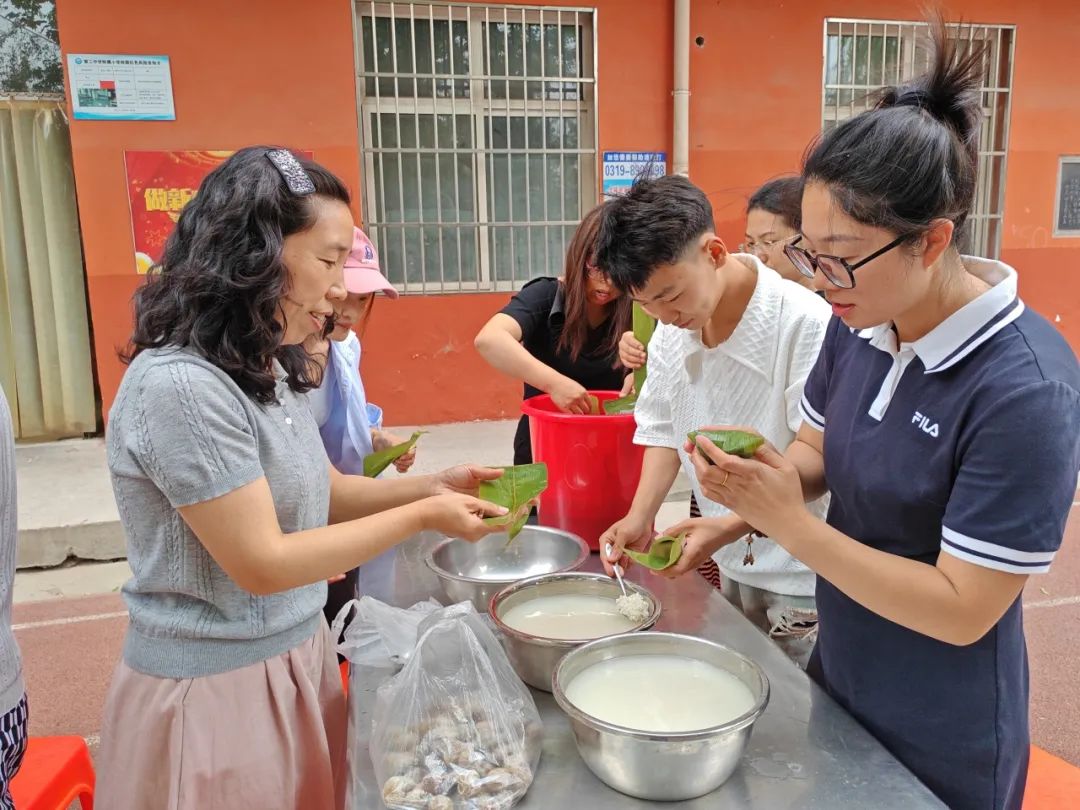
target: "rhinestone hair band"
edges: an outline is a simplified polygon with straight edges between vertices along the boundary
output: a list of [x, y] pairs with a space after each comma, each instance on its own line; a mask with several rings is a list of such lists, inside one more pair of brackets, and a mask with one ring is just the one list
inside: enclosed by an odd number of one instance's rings
[[284, 180], [291, 193], [297, 196], [303, 196], [315, 193], [316, 189], [314, 184], [299, 162], [292, 153], [285, 149], [269, 150], [265, 155], [279, 172]]

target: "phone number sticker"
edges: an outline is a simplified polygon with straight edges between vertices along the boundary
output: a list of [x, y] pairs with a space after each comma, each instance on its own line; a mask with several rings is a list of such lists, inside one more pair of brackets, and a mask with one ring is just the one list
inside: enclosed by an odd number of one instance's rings
[[625, 194], [636, 179], [642, 177], [656, 178], [667, 174], [666, 152], [645, 151], [604, 151], [603, 156], [603, 195], [610, 196]]

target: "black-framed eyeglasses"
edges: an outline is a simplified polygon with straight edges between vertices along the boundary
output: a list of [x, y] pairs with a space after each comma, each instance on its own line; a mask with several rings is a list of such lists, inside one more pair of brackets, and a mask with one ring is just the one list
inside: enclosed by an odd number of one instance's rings
[[784, 246], [784, 253], [803, 276], [812, 279], [818, 269], [835, 286], [846, 289], [851, 289], [855, 287], [854, 271], [898, 246], [908, 239], [911, 234], [904, 234], [865, 258], [853, 264], [840, 257], [824, 254], [811, 254], [807, 249], [797, 246], [797, 242], [801, 240], [801, 236], [792, 243]]

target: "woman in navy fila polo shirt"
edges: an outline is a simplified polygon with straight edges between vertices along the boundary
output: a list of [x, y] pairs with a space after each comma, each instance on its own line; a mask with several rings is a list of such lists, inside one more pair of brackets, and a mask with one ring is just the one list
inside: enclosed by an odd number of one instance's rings
[[[1000, 262], [960, 255], [976, 191], [982, 52], [958, 54], [938, 23], [933, 66], [925, 77], [886, 92], [875, 108], [841, 124], [819, 140], [806, 159], [801, 239], [787, 249], [789, 258], [824, 291], [835, 313], [803, 397], [803, 426], [784, 456], [767, 445], [751, 461], [725, 455], [705, 441], [694, 459], [704, 493], [739, 515], [716, 524], [718, 536], [741, 537], [750, 526], [766, 534], [818, 573], [819, 639], [807, 670], [953, 810], [1020, 810], [1028, 764], [1028, 673], [1020, 595], [1029, 576], [1047, 571], [1061, 540], [1080, 470], [1080, 371], [1075, 354], [1056, 331], [1017, 297], [1017, 272]], [[826, 523], [810, 515], [801, 505], [828, 490], [833, 495]]]

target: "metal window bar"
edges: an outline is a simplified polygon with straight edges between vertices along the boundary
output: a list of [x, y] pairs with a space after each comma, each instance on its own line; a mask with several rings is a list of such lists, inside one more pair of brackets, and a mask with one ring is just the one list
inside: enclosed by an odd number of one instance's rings
[[[824, 25], [823, 62], [822, 124], [825, 131], [848, 118], [872, 107], [879, 92], [887, 86], [909, 79], [928, 68], [930, 53], [920, 45], [926, 41], [928, 24], [918, 22], [827, 18]], [[1015, 27], [1009, 25], [951, 24], [947, 27], [955, 36], [962, 37], [961, 47], [987, 47], [986, 71], [981, 89], [984, 118], [978, 157], [978, 182], [971, 219], [971, 241], [967, 248], [980, 255], [994, 257], [999, 256], [1001, 243], [1010, 116]], [[874, 70], [876, 47], [880, 47], [880, 74]], [[890, 65], [890, 52], [896, 55]]]
[[[438, 247], [438, 259], [440, 271], [440, 285], [445, 287], [445, 266], [442, 188], [441, 181], [443, 155], [439, 124], [439, 113], [434, 115], [434, 140], [436, 151], [434, 158], [435, 168], [436, 196], [436, 232]], [[438, 94], [438, 80], [436, 76], [435, 21], [433, 8], [429, 6], [428, 26], [431, 69], [432, 95], [434, 99]], [[448, 22], [448, 33], [451, 43], [450, 51], [451, 59], [453, 51], [452, 42], [453, 21]], [[456, 95], [456, 85], [452, 83], [450, 89], [450, 96], [453, 101]], [[456, 180], [457, 168], [456, 154], [451, 158]], [[457, 238], [460, 252], [460, 228], [455, 228], [455, 234]], [[456, 139], [453, 145], [456, 151]], [[451, 122], [455, 121], [452, 113]], [[460, 258], [458, 266], [460, 274]], [[451, 61], [451, 73], [453, 68]]]
[[[480, 152], [474, 155], [474, 188], [477, 195], [476, 219], [481, 223], [477, 230], [476, 247], [479, 254], [478, 281], [481, 289], [492, 289], [490, 240], [492, 231], [486, 223], [490, 220], [489, 191], [489, 167], [485, 151], [488, 147], [490, 139], [484, 113], [484, 105], [489, 96], [490, 55], [483, 39], [486, 29], [479, 16], [473, 19], [472, 8], [466, 10], [469, 21], [468, 34], [471, 50], [473, 42], [478, 42], [484, 55], [482, 59], [470, 58], [469, 63], [473, 79], [470, 109], [474, 134], [474, 148]], [[485, 7], [484, 11], [485, 19], [489, 13]]]
[[[513, 160], [510, 153], [512, 145], [511, 99], [511, 53], [509, 45], [509, 9], [503, 5], [503, 65], [506, 73], [505, 90], [505, 121], [507, 186], [512, 190], [514, 185]], [[507, 231], [509, 245], [511, 277], [515, 277], [517, 272], [516, 251], [516, 233], [512, 226]], [[514, 196], [511, 190], [507, 200], [508, 220], [514, 222]], [[525, 40], [523, 31], [522, 42], [522, 73], [525, 74], [524, 55]], [[496, 198], [494, 182], [491, 187], [492, 199]], [[494, 268], [494, 277], [498, 277], [498, 268]], [[485, 37], [485, 43], [490, 42], [490, 37]], [[523, 99], [527, 97], [527, 93], [523, 92]], [[490, 32], [490, 22], [488, 22], [488, 32]], [[525, 124], [526, 131], [528, 123], [527, 118]]]
[[[400, 202], [399, 216], [403, 225], [400, 230], [401, 257], [405, 290], [407, 293], [408, 273], [408, 244], [406, 238], [407, 229], [404, 225], [407, 215], [406, 192], [403, 173], [404, 154], [399, 154], [394, 162], [396, 164], [398, 180], [398, 198]], [[400, 67], [397, 55], [397, 29], [396, 4], [392, 2], [390, 6], [390, 17], [389, 36], [391, 48], [391, 64], [395, 73]], [[401, 115], [397, 114], [393, 116], [396, 133], [395, 147], [400, 150], [402, 146], [401, 129]], [[400, 95], [402, 86], [399, 79], [395, 79], [392, 83], [395, 97]], [[381, 112], [378, 117], [380, 130], [382, 126], [382, 117]], [[377, 31], [377, 25], [372, 25], [373, 31]], [[376, 86], [379, 83], [376, 77]]]
[[[417, 176], [418, 218], [421, 223], [418, 229], [418, 238], [420, 249], [420, 266], [426, 271], [427, 266], [426, 255], [426, 229], [423, 223], [425, 216], [425, 199], [423, 185], [423, 163], [420, 148], [422, 144], [420, 122], [422, 116], [418, 113], [413, 115], [414, 127], [414, 136], [417, 149], [415, 160]], [[409, 4], [409, 27], [411, 39], [410, 53], [413, 74], [418, 75], [417, 56], [419, 45], [416, 35], [414, 5]], [[438, 146], [438, 130], [437, 114], [432, 114], [432, 119], [434, 156], [437, 162]], [[414, 93], [419, 97], [420, 85], [418, 79], [410, 79], [409, 83], [412, 87]], [[439, 263], [440, 286], [445, 284], [443, 264]], [[434, 85], [431, 91], [434, 97], [435, 91]], [[436, 176], [438, 170], [436, 164]]]
[[[559, 273], [563, 246], [586, 205], [597, 202], [595, 9], [517, 6], [481, 6], [465, 3], [419, 3], [355, 0], [354, 11], [365, 225], [383, 256], [384, 271], [405, 293], [462, 292], [517, 289], [531, 277]], [[546, 67], [549, 37], [557, 39], [558, 77]], [[503, 47], [501, 76], [490, 52], [497, 36]], [[533, 169], [543, 173], [543, 187], [532, 200]], [[509, 268], [498, 268], [500, 239], [509, 253]], [[496, 142], [498, 118], [505, 123], [505, 143]], [[575, 71], [568, 73], [569, 39]], [[533, 242], [540, 233], [544, 234], [542, 252]], [[557, 209], [547, 198], [559, 193]], [[593, 127], [587, 138], [582, 131], [587, 122]], [[426, 50], [431, 66], [420, 64]], [[520, 39], [520, 55], [511, 51]], [[573, 31], [563, 23], [573, 17]], [[453, 143], [443, 143], [448, 130]], [[442, 176], [448, 164], [452, 175]]]

